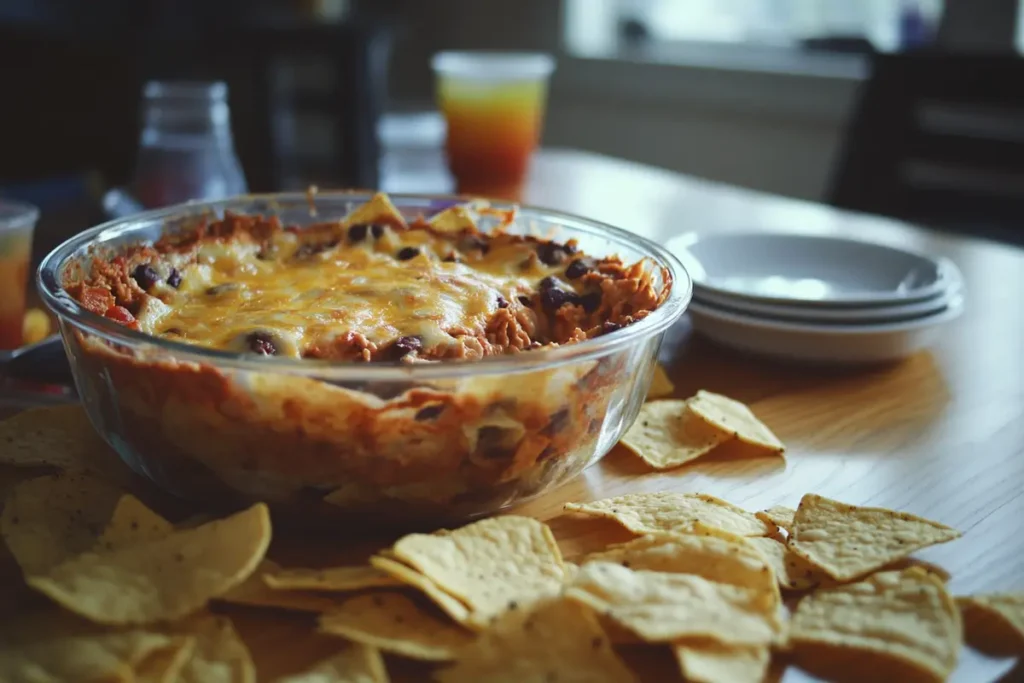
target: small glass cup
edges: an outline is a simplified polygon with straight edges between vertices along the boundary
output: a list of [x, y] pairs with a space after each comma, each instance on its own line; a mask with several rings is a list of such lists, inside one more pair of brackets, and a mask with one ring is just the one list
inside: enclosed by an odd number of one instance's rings
[[446, 151], [450, 170], [455, 179], [458, 194], [520, 201], [529, 162], [539, 140], [545, 111], [549, 79], [556, 63], [550, 55], [537, 53], [443, 52], [434, 56], [432, 66], [437, 78], [437, 100], [447, 122]]
[[32, 237], [40, 213], [37, 208], [29, 204], [0, 199], [0, 349], [7, 350], [21, 347], [23, 338], [23, 323], [26, 305], [26, 293], [31, 255]]

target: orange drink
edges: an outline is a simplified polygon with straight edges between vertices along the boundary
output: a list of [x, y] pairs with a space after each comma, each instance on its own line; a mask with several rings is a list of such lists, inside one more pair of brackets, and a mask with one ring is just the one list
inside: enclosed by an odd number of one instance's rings
[[437, 77], [437, 98], [447, 123], [446, 151], [449, 165], [459, 194], [519, 200], [531, 156], [539, 140], [546, 103], [549, 77], [554, 67], [554, 60], [546, 54], [521, 53], [443, 52], [434, 57], [432, 64]]
[[0, 199], [0, 349], [13, 349], [22, 345], [23, 325], [31, 254], [32, 236], [39, 211], [31, 205]]

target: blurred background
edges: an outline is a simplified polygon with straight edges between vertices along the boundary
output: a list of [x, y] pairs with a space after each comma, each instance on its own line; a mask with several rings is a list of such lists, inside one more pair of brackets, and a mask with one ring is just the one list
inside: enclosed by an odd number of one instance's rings
[[[62, 236], [99, 221], [112, 188], [128, 187], [148, 204], [162, 202], [159, 193], [146, 195], [146, 147], [166, 131], [165, 93], [144, 91], [150, 80], [223, 81], [227, 90], [207, 87], [198, 94], [201, 106], [232, 142], [239, 175], [251, 190], [349, 186], [415, 191], [447, 190], [443, 120], [435, 111], [430, 56], [442, 49], [538, 50], [555, 55], [558, 65], [551, 82], [542, 145], [589, 150], [741, 186], [1020, 243], [1024, 171], [1024, 33], [1020, 0], [462, 0], [1, 0], [0, 47], [4, 106], [0, 107], [0, 196], [30, 202], [43, 209], [33, 252], [43, 255]], [[220, 189], [233, 188], [230, 167]]]

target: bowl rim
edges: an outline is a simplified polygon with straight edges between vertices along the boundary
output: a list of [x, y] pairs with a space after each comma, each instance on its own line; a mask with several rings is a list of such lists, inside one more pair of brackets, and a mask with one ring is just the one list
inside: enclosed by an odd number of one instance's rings
[[[692, 297], [693, 283], [684, 265], [667, 249], [633, 232], [565, 212], [512, 202], [490, 201], [492, 208], [516, 208], [519, 220], [546, 220], [571, 230], [605, 238], [643, 252], [642, 256], [668, 269], [671, 279], [668, 295], [661, 305], [641, 320], [609, 334], [573, 344], [509, 355], [497, 355], [474, 360], [458, 360], [424, 363], [378, 362], [374, 363], [251, 356], [168, 340], [124, 327], [82, 307], [63, 288], [60, 277], [66, 261], [82, 249], [162, 221], [232, 208], [245, 203], [267, 202], [269, 211], [277, 205], [306, 205], [314, 212], [321, 201], [328, 203], [368, 201], [377, 192], [362, 190], [338, 190], [334, 191], [257, 193], [216, 200], [192, 201], [108, 221], [73, 236], [54, 248], [41, 262], [36, 272], [36, 283], [42, 300], [60, 319], [114, 344], [164, 351], [176, 361], [212, 365], [221, 370], [285, 373], [338, 381], [405, 381], [451, 379], [476, 375], [517, 374], [548, 369], [571, 362], [579, 362], [599, 357], [665, 331], [683, 315]], [[403, 202], [436, 202], [443, 207], [473, 199], [447, 194], [385, 193], [401, 211]]]

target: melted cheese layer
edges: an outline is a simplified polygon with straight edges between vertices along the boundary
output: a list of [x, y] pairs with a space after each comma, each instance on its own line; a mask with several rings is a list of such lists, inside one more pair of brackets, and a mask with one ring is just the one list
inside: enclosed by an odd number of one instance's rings
[[[411, 230], [398, 235], [390, 232], [379, 240], [335, 246], [306, 258], [297, 255], [294, 240], [280, 249], [290, 256], [261, 261], [252, 245], [238, 242], [202, 246], [196, 262], [183, 269], [181, 289], [162, 288], [157, 295], [167, 306], [152, 307], [139, 320], [145, 330], [153, 334], [176, 336], [195, 344], [227, 350], [248, 351], [248, 336], [257, 331], [272, 335], [279, 356], [301, 357], [310, 348], [328, 346], [354, 333], [381, 348], [406, 335], [419, 337], [424, 349], [443, 349], [458, 342], [457, 335], [481, 335], [500, 303], [520, 308], [517, 297], [536, 293], [541, 278], [562, 272], [565, 266], [546, 266], [535, 257], [533, 246], [521, 243], [497, 245], [484, 254], [477, 250], [462, 257], [466, 263], [441, 260], [454, 250], [450, 241], [422, 231]], [[413, 245], [420, 251], [415, 257], [399, 261], [397, 252]]]

